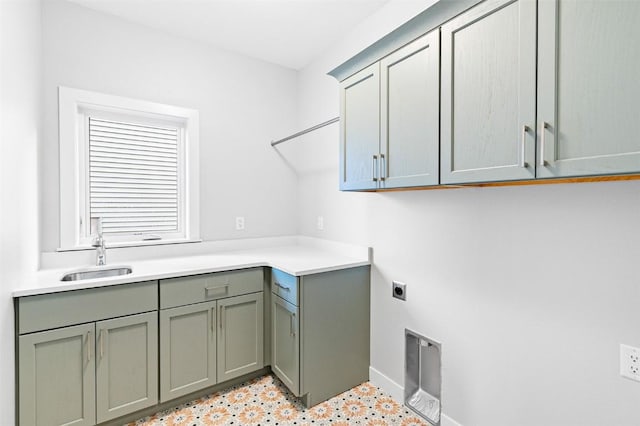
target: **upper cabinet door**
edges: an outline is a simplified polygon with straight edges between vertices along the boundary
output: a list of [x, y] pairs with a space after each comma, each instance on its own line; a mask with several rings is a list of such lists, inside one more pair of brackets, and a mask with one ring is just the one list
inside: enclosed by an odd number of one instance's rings
[[340, 190], [353, 190], [374, 189], [378, 187], [379, 170], [380, 132], [380, 114], [379, 103], [380, 99], [379, 78], [379, 64], [376, 63], [355, 74], [342, 82], [340, 87], [341, 107], [340, 168]]
[[439, 77], [440, 37], [439, 30], [435, 30], [383, 59], [381, 63], [381, 127], [380, 186], [386, 188], [435, 185], [439, 183]]
[[640, 40], [640, 2], [624, 0], [598, 1], [547, 0], [539, 2], [539, 77], [538, 97], [539, 103], [538, 120], [539, 144], [537, 177], [549, 177], [640, 172], [640, 139], [637, 128], [640, 117], [637, 104], [640, 97], [640, 51], [633, 41]]
[[535, 177], [535, 170], [536, 20], [536, 2], [529, 0], [487, 0], [442, 26], [442, 36], [441, 183], [457, 183], [530, 179]]

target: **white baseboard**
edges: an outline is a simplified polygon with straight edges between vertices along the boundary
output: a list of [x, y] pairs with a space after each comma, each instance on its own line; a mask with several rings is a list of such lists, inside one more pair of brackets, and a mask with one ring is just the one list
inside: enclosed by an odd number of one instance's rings
[[[370, 382], [374, 385], [380, 388], [401, 404], [404, 404], [404, 390], [403, 386], [397, 383], [374, 368], [370, 366], [369, 371]], [[441, 413], [441, 426], [463, 426], [450, 417], [443, 413]]]

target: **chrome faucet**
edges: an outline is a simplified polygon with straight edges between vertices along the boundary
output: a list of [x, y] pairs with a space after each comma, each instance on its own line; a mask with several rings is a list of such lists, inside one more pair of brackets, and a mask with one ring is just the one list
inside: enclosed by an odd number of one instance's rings
[[91, 218], [92, 220], [96, 220], [96, 235], [92, 242], [92, 247], [96, 248], [96, 266], [102, 266], [106, 265], [106, 247], [105, 242], [103, 236], [102, 217], [98, 217], [96, 218]]

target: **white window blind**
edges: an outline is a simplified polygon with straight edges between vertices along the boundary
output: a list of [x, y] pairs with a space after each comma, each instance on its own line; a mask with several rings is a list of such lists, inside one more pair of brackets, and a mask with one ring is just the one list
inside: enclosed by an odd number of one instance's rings
[[103, 232], [107, 235], [135, 235], [172, 233], [180, 231], [179, 168], [179, 141], [182, 129], [177, 128], [161, 127], [101, 119], [89, 117], [88, 123], [89, 143], [89, 217], [103, 217]]

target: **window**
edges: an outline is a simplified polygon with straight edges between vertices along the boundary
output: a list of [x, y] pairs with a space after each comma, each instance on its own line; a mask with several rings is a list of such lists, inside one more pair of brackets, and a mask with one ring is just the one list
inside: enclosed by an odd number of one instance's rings
[[92, 239], [91, 218], [102, 218], [104, 238], [110, 246], [144, 245], [196, 241], [199, 237], [198, 208], [198, 112], [193, 110], [80, 90], [60, 87], [59, 92], [60, 146], [61, 250], [89, 247]]

